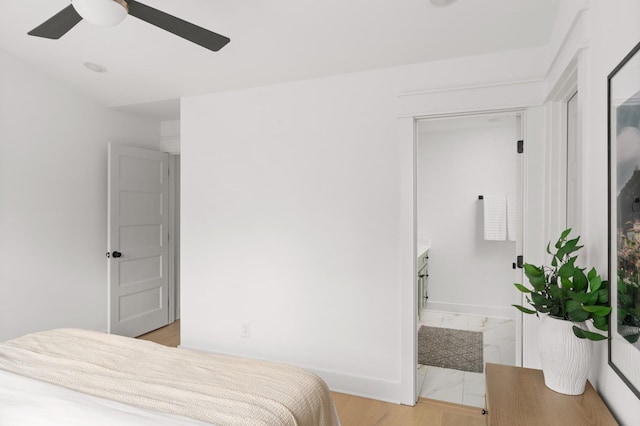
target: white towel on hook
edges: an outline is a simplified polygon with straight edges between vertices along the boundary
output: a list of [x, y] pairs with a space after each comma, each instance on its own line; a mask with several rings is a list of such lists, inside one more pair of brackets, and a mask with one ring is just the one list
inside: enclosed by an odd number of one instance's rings
[[507, 239], [510, 241], [516, 241], [516, 232], [517, 234], [516, 225], [516, 209], [515, 196], [512, 194], [508, 194], [507, 197]]
[[505, 241], [507, 237], [507, 205], [506, 196], [502, 195], [484, 195], [484, 239], [494, 241]]

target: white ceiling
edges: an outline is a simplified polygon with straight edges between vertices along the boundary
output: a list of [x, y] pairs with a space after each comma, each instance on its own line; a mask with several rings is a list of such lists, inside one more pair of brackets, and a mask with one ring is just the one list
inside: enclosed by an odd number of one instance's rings
[[[177, 100], [182, 96], [212, 92], [441, 59], [547, 45], [549, 41], [560, 0], [458, 0], [448, 7], [435, 7], [427, 0], [143, 0], [140, 2], [232, 38], [231, 42], [216, 54], [130, 16], [115, 28], [94, 27], [83, 21], [58, 41], [28, 36], [29, 31], [68, 5], [71, 0], [3, 0], [0, 16], [0, 48], [30, 63], [110, 107], [126, 106], [126, 110], [147, 113], [162, 119], [177, 118]], [[82, 65], [86, 60], [107, 66], [108, 72], [101, 74], [90, 72]]]

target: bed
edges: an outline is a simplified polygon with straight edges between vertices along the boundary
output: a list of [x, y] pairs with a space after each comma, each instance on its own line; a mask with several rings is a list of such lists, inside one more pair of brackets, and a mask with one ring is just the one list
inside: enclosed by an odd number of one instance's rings
[[275, 363], [168, 347], [151, 342], [79, 329], [58, 329], [26, 335], [0, 344], [0, 425], [44, 425], [48, 424], [81, 425], [193, 425], [338, 426], [339, 422], [327, 385], [317, 376], [302, 369]]

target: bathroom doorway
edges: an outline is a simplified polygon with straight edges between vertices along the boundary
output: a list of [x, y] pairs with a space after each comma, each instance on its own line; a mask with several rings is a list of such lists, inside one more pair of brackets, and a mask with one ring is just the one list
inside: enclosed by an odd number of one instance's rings
[[[523, 132], [524, 112], [509, 111], [422, 119], [416, 122], [416, 190], [417, 195], [416, 242], [418, 285], [418, 346], [417, 393], [423, 397], [485, 408], [484, 362], [520, 366], [518, 346], [521, 336], [516, 331], [519, 326], [516, 311], [511, 305], [517, 302], [518, 295], [513, 284], [516, 280], [517, 256], [522, 253], [522, 157], [518, 152]], [[438, 365], [437, 355], [426, 357], [424, 352], [434, 351], [433, 344], [425, 344], [427, 332], [443, 333], [441, 329], [454, 330], [446, 333], [470, 332], [469, 337], [465, 333], [460, 339], [476, 341], [476, 348], [455, 349], [459, 352], [468, 350], [470, 359], [475, 357], [476, 367], [468, 365], [449, 365], [448, 361]], [[479, 370], [477, 366], [478, 351], [482, 351]], [[495, 219], [500, 223], [497, 230], [493, 224]]]

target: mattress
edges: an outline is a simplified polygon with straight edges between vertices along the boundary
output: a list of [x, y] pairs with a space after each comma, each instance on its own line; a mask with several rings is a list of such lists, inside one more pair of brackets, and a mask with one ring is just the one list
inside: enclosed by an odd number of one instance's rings
[[[0, 344], [0, 370], [42, 382], [74, 392], [74, 398], [66, 399], [75, 409], [89, 411], [72, 401], [83, 399], [76, 394], [91, 396], [89, 405], [98, 406], [97, 411], [111, 409], [110, 402], [116, 402], [115, 415], [167, 415], [172, 422], [194, 421], [222, 426], [230, 425], [307, 426], [335, 426], [339, 423], [328, 387], [318, 376], [299, 368], [281, 364], [163, 346], [155, 343], [80, 329], [57, 329], [28, 335]], [[44, 394], [36, 397], [37, 407], [46, 407], [46, 386], [41, 387]], [[12, 380], [17, 395], [31, 392], [19, 389], [30, 385]], [[11, 390], [2, 380], [0, 384], [5, 400], [10, 399]], [[16, 413], [7, 408], [0, 415], [10, 416]], [[135, 413], [123, 411], [123, 407], [135, 407]], [[108, 400], [107, 404], [97, 404], [95, 400]], [[6, 406], [16, 406], [15, 402]]]

